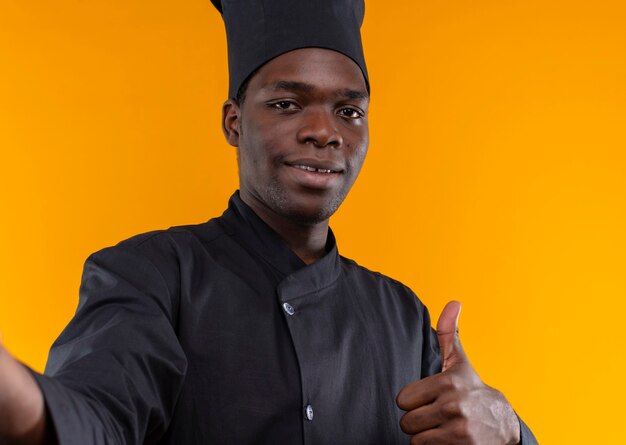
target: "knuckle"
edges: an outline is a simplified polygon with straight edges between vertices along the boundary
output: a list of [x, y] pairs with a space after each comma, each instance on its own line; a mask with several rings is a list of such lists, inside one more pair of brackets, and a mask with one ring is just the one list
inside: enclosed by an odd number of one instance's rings
[[459, 403], [455, 400], [449, 401], [441, 405], [441, 411], [444, 416], [448, 418], [461, 416], [463, 412], [461, 407]]
[[466, 440], [469, 436], [469, 424], [467, 420], [463, 418], [456, 422], [452, 430], [453, 436], [458, 440]]
[[455, 391], [461, 391], [465, 389], [466, 385], [466, 381], [464, 377], [465, 376], [461, 376], [454, 374], [453, 373], [450, 377], [451, 384], [451, 389]]
[[442, 385], [444, 390], [447, 391], [452, 391], [456, 390], [456, 384], [455, 379], [453, 374], [444, 374], [446, 375], [442, 375]]
[[431, 436], [423, 439], [420, 439], [419, 444], [420, 445], [441, 445], [441, 441], [438, 439]]

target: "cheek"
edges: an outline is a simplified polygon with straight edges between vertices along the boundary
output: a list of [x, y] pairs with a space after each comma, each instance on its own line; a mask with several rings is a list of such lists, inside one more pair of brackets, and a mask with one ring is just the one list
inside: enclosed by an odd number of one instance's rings
[[350, 157], [356, 157], [363, 158], [367, 152], [369, 144], [369, 133], [367, 125], [351, 128], [344, 136], [345, 149], [351, 153]]
[[364, 148], [358, 151], [358, 157], [355, 163], [358, 173], [360, 171], [365, 159], [367, 152], [367, 148]]
[[253, 158], [259, 163], [268, 162], [272, 162], [272, 158], [276, 156], [280, 150], [281, 144], [284, 145], [285, 137], [285, 133], [281, 131], [276, 125], [266, 125], [261, 128], [258, 126], [250, 126], [245, 138], [246, 147]]
[[263, 164], [265, 142], [258, 133], [254, 127], [247, 126], [240, 140], [239, 150], [240, 152], [240, 164], [251, 167], [257, 167]]
[[346, 146], [346, 150], [350, 153], [349, 158], [349, 163], [358, 171], [363, 163], [367, 153], [368, 149], [368, 143], [362, 143], [358, 144], [348, 143]]

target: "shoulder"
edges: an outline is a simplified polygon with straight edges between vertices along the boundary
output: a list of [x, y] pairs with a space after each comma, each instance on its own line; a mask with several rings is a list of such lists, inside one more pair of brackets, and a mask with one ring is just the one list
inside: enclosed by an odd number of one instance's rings
[[[207, 245], [220, 238], [224, 232], [214, 220], [199, 224], [171, 227], [167, 229], [156, 230], [135, 235], [112, 246], [106, 247], [91, 254], [85, 262], [81, 282], [81, 307], [88, 301], [103, 301], [113, 294], [136, 295], [150, 295], [174, 321], [181, 290], [186, 276], [197, 267], [201, 267], [207, 263], [197, 260], [206, 256]], [[151, 298], [139, 300], [151, 301]]]
[[219, 222], [219, 218], [214, 218], [204, 223], [175, 226], [165, 229], [159, 229], [137, 234], [121, 241], [114, 245], [105, 247], [91, 254], [89, 258], [91, 260], [110, 256], [129, 255], [135, 255], [144, 257], [148, 259], [156, 259], [166, 257], [174, 258], [188, 255], [198, 249], [205, 250], [213, 242], [227, 233]]
[[132, 276], [151, 271], [163, 277], [168, 284], [179, 282], [180, 272], [194, 258], [207, 251], [207, 246], [221, 237], [225, 233], [215, 219], [200, 224], [177, 226], [138, 234], [121, 241], [115, 245], [106, 247], [91, 254], [86, 262], [85, 271], [89, 270], [93, 267], [115, 270], [124, 275]]
[[376, 290], [375, 294], [381, 296], [386, 297], [397, 296], [415, 305], [418, 309], [423, 310], [424, 306], [413, 290], [401, 282], [380, 272], [373, 271], [359, 264], [355, 261], [346, 257], [340, 256], [343, 271], [347, 279], [359, 283], [360, 286], [364, 286]]
[[154, 249], [166, 249], [174, 247], [183, 248], [186, 246], [201, 245], [209, 243], [218, 238], [226, 233], [218, 223], [218, 219], [215, 218], [205, 222], [198, 224], [175, 226], [165, 229], [155, 230], [135, 235], [131, 237], [121, 241], [116, 245], [111, 247], [117, 248], [141, 251], [148, 251]]
[[415, 295], [412, 290], [401, 282], [382, 273], [381, 272], [373, 271], [359, 264], [354, 260], [341, 256], [340, 257], [343, 270], [349, 274], [359, 278], [359, 279], [391, 287], [399, 291], [408, 293]]

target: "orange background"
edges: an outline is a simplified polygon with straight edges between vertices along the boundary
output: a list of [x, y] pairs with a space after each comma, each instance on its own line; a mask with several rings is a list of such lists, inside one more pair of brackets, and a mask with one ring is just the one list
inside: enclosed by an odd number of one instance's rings
[[[476, 0], [436, 2], [369, 0], [363, 34], [372, 87], [370, 152], [361, 176], [348, 200], [332, 221], [343, 254], [409, 284], [429, 306], [435, 320], [448, 298], [462, 300], [461, 333], [468, 355], [485, 381], [503, 391], [543, 444], [587, 443], [623, 444], [625, 334], [622, 320], [626, 294], [626, 13], [623, 1]], [[57, 1], [0, 0], [0, 250], [0, 327], [6, 347], [36, 369], [43, 370], [48, 348], [75, 311], [82, 264], [89, 253], [140, 232], [206, 220], [221, 213], [237, 184], [235, 151], [224, 142], [220, 128], [220, 108], [227, 91], [226, 44], [221, 19], [208, 0], [174, 2], [161, 0]]]

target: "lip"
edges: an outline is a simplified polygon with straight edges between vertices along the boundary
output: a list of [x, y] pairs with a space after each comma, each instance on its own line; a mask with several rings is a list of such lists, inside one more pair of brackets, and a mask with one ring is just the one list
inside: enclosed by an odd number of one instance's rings
[[[291, 179], [300, 186], [307, 189], [324, 190], [333, 188], [343, 172], [343, 169], [336, 163], [318, 160], [302, 159], [285, 162], [286, 171]], [[304, 166], [322, 170], [329, 170], [332, 172], [325, 172], [311, 171], [301, 168]]]
[[[297, 159], [286, 161], [285, 164], [291, 167], [297, 168], [300, 167], [306, 167], [313, 168], [317, 170], [329, 170], [333, 173], [320, 173], [323, 174], [335, 174], [343, 172], [343, 167], [335, 162], [327, 160], [314, 159], [306, 158]], [[315, 171], [310, 173], [316, 173]]]

